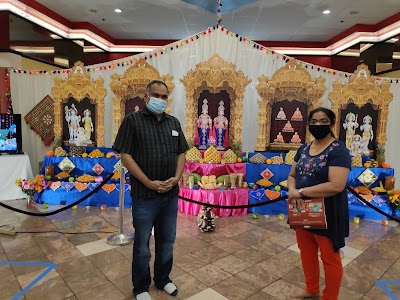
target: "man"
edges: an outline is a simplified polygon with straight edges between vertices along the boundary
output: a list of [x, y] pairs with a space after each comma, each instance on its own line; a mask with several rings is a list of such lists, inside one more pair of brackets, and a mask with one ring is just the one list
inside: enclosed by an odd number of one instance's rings
[[121, 153], [122, 163], [128, 170], [131, 176], [132, 214], [135, 232], [132, 267], [133, 291], [137, 300], [151, 300], [148, 290], [151, 282], [149, 264], [151, 256], [149, 242], [153, 226], [154, 226], [155, 246], [154, 281], [157, 288], [165, 290], [169, 295], [177, 296], [178, 290], [169, 277], [173, 261], [173, 246], [176, 236], [176, 223], [178, 204], [178, 183], [184, 169], [185, 153], [189, 148], [179, 122], [176, 118], [165, 113], [169, 91], [165, 83], [154, 79], [147, 85], [145, 99], [146, 105], [144, 109], [125, 116], [118, 133], [113, 148]]

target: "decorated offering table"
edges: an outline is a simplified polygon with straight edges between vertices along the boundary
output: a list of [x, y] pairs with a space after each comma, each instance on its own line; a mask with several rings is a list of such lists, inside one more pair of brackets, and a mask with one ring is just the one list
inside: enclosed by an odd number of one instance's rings
[[[221, 190], [209, 190], [203, 189], [195, 190], [181, 187], [179, 194], [180, 196], [202, 202], [206, 202], [207, 200], [212, 204], [224, 205], [225, 206], [231, 205], [235, 206], [248, 204], [248, 189], [246, 188], [229, 189]], [[198, 215], [201, 209], [200, 205], [195, 204], [179, 199], [178, 206], [180, 212], [187, 214], [194, 215]], [[234, 217], [247, 214], [247, 209], [227, 209], [213, 208], [212, 210], [217, 216], [222, 217], [234, 216]]]
[[[246, 178], [250, 185], [255, 182], [256, 188], [249, 191], [249, 203], [252, 204], [273, 199], [286, 194], [287, 186], [286, 181], [291, 168], [290, 164], [272, 164], [271, 159], [278, 154], [262, 152], [264, 153], [249, 153], [250, 161], [258, 163], [246, 163]], [[356, 191], [360, 193], [363, 198], [387, 213], [390, 213], [390, 208], [386, 203], [388, 199], [386, 191], [394, 188], [386, 185], [387, 181], [394, 177], [394, 169], [390, 168], [377, 168], [355, 167], [353, 166], [348, 179], [348, 185], [354, 187]], [[382, 219], [381, 215], [357, 200], [355, 196], [349, 193], [349, 211], [350, 217], [358, 217], [368, 219]], [[249, 209], [249, 212], [256, 212], [262, 214], [269, 214], [273, 215], [282, 213], [287, 214], [287, 205], [285, 201], [281, 201], [270, 205], [262, 206]], [[292, 163], [294, 152], [290, 152], [286, 155], [282, 154], [282, 160], [286, 163]], [[267, 186], [262, 186], [262, 180], [267, 180]], [[370, 166], [369, 162], [365, 162], [366, 166]], [[264, 161], [269, 163], [259, 163]]]
[[[349, 199], [349, 216], [351, 221], [354, 217], [358, 217], [362, 219], [381, 220], [384, 216], [370, 208], [365, 205], [356, 199], [356, 197], [350, 193], [348, 193]], [[283, 214], [287, 215], [287, 205], [286, 201], [281, 201], [269, 205], [249, 208], [249, 212], [255, 212], [260, 214], [269, 215], [274, 215]], [[391, 214], [391, 211], [389, 207], [386, 203], [388, 197], [385, 195], [373, 195], [370, 203], [386, 213]], [[249, 191], [249, 204], [259, 203], [260, 202], [267, 201], [269, 198], [265, 194], [263, 190], [259, 189], [257, 191]], [[260, 198], [256, 198], [256, 192], [258, 191], [262, 197]], [[287, 193], [283, 191], [281, 194], [284, 195]]]
[[[200, 151], [194, 147], [187, 152], [184, 173], [182, 177], [182, 186], [179, 193], [180, 196], [202, 202], [208, 202], [219, 205], [229, 206], [248, 205], [248, 193], [247, 184], [244, 180], [246, 171], [246, 165], [239, 160], [237, 156], [232, 150], [222, 151], [217, 151], [215, 147], [211, 146], [205, 151]], [[202, 208], [198, 205], [179, 199], [179, 211], [188, 214], [197, 215]], [[247, 209], [224, 209], [212, 208], [213, 212], [218, 216], [222, 217], [243, 215], [247, 213]]]
[[[87, 206], [100, 206], [105, 203], [107, 206], [114, 207], [119, 205], [119, 196], [120, 186], [119, 171], [121, 163], [120, 159], [103, 153], [105, 157], [88, 157], [91, 153], [100, 154], [100, 150], [93, 148], [86, 149], [91, 151], [84, 157], [45, 156], [41, 173], [46, 175], [46, 178], [50, 183], [48, 188], [38, 195], [38, 202], [46, 202], [50, 204], [59, 204], [68, 205], [78, 200], [89, 193], [94, 189], [109, 175], [114, 172], [115, 174], [110, 182], [106, 183], [99, 191], [78, 205]], [[132, 203], [130, 195], [130, 184], [126, 180], [123, 187], [125, 198], [125, 207], [130, 207]], [[48, 174], [52, 170], [53, 176]], [[106, 148], [101, 148], [105, 152]]]
[[239, 173], [246, 174], [246, 164], [242, 163], [226, 164], [215, 164], [203, 163], [191, 162], [185, 161], [185, 167], [184, 172], [189, 173], [197, 173], [203, 175], [214, 175], [218, 177], [222, 175], [233, 173]]

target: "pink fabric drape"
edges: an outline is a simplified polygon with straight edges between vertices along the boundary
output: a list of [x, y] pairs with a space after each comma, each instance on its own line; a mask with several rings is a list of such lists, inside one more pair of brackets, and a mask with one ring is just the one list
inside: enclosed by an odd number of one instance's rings
[[237, 174], [238, 173], [246, 174], [246, 163], [224, 164], [210, 164], [191, 162], [186, 161], [185, 164], [184, 172], [189, 173], [197, 173], [201, 175], [201, 176], [214, 175], [218, 177], [222, 175], [225, 175], [233, 173]]
[[[249, 203], [248, 194], [248, 189], [243, 188], [237, 189], [229, 189], [224, 191], [216, 190], [205, 190], [201, 189], [197, 190], [193, 190], [184, 188], [180, 188], [179, 194], [180, 196], [205, 203], [207, 199], [211, 204], [226, 205], [246, 205]], [[201, 209], [201, 205], [195, 204], [179, 199], [178, 202], [178, 207], [179, 211], [184, 213], [188, 215], [198, 215]], [[243, 215], [247, 214], [247, 209], [227, 209], [213, 208], [212, 210], [217, 216], [222, 217], [235, 216]]]

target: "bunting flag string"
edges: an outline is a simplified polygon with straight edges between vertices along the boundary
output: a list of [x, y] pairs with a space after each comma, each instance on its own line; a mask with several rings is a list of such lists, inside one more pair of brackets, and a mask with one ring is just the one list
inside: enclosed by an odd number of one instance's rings
[[[232, 37], [236, 37], [239, 41], [247, 44], [253, 47], [254, 50], [261, 51], [268, 55], [272, 55], [273, 60], [281, 59], [287, 62], [291, 59], [296, 59], [303, 68], [338, 77], [350, 78], [353, 74], [315, 65], [277, 52], [267, 47], [252, 41], [241, 35], [225, 28], [220, 24], [222, 20], [221, 14], [222, 0], [217, 0], [218, 5], [218, 24], [203, 31], [187, 38], [187, 39], [178, 41], [160, 48], [147, 52], [132, 56], [123, 61], [105, 63], [104, 65], [93, 67], [89, 66], [85, 68], [89, 72], [94, 72], [105, 71], [122, 67], [125, 68], [135, 64], [138, 60], [142, 58], [146, 60], [156, 59], [161, 56], [169, 52], [183, 47], [191, 43], [195, 42], [201, 38], [206, 36], [216, 30], [221, 30]], [[50, 71], [44, 70], [23, 70], [15, 68], [8, 68], [8, 72], [32, 75], [53, 75], [70, 74], [72, 69], [54, 70]], [[377, 81], [386, 81], [392, 83], [399, 83], [399, 79], [375, 77]]]
[[218, 21], [218, 25], [220, 25], [222, 21], [221, 10], [222, 5], [221, 0], [217, 0], [218, 5], [217, 14]]

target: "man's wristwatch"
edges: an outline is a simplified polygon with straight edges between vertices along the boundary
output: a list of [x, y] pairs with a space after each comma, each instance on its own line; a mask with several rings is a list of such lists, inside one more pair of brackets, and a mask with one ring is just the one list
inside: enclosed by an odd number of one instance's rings
[[305, 197], [304, 193], [303, 192], [303, 188], [300, 188], [298, 191], [301, 197]]

